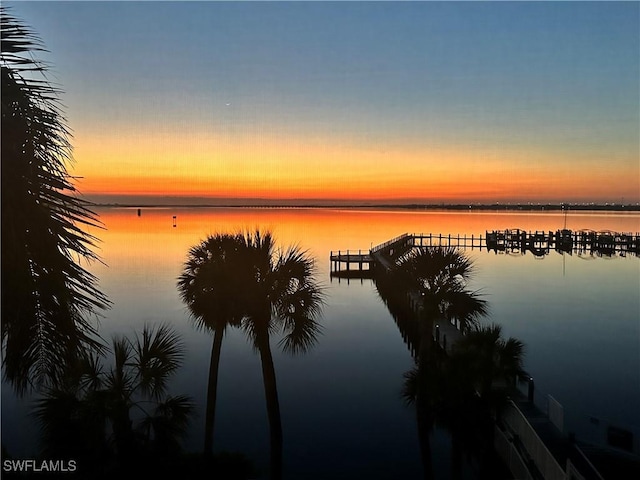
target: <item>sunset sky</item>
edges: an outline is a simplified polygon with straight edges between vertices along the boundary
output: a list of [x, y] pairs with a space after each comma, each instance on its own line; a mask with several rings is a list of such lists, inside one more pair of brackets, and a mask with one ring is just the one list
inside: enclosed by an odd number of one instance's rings
[[50, 52], [40, 57], [52, 64], [52, 80], [62, 86], [66, 117], [73, 133], [75, 163], [70, 173], [80, 177], [78, 188], [87, 198], [99, 201], [129, 201], [137, 195], [157, 202], [159, 197], [189, 197], [450, 202], [639, 202], [640, 196], [640, 4], [636, 2], [410, 2], [406, 3], [362, 2], [241, 3], [237, 2], [2, 2], [41, 37]]

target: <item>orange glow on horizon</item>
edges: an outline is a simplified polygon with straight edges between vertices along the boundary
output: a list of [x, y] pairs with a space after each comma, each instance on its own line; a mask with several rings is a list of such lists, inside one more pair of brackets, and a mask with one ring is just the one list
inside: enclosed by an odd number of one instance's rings
[[582, 159], [580, 170], [565, 162], [559, 165], [548, 152], [525, 152], [477, 146], [390, 146], [381, 149], [371, 145], [335, 145], [323, 139], [292, 139], [266, 135], [253, 138], [233, 138], [202, 133], [141, 136], [131, 134], [82, 136], [76, 144], [75, 157], [78, 161], [79, 190], [83, 194], [233, 198], [358, 200], [383, 200], [406, 199], [441, 201], [493, 201], [554, 199], [560, 201], [575, 199], [590, 201], [596, 199], [619, 200], [624, 197], [631, 201], [638, 196], [638, 182], [634, 185], [630, 178], [638, 178], [640, 167], [634, 172], [602, 167], [598, 159]]

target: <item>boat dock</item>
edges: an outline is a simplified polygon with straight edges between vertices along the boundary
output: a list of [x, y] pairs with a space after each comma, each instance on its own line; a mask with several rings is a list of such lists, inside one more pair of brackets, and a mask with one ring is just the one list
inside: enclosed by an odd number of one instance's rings
[[343, 264], [348, 272], [353, 268], [362, 271], [370, 270], [374, 264], [381, 264], [387, 268], [391, 267], [391, 259], [398, 258], [399, 255], [408, 251], [414, 247], [414, 236], [405, 233], [373, 248], [363, 253], [362, 250], [354, 251], [348, 250], [344, 251], [330, 252], [330, 261], [332, 265], [332, 272], [341, 272]]
[[364, 266], [370, 266], [372, 263], [372, 256], [368, 251], [362, 254], [362, 250], [358, 250], [357, 252], [348, 250], [344, 251], [330, 252], [330, 260], [332, 264], [336, 266], [335, 271], [340, 271], [339, 265], [344, 264], [346, 268], [346, 271], [350, 271], [352, 266], [357, 267], [356, 269], [362, 271]]
[[[494, 430], [494, 449], [515, 478], [530, 480], [611, 480], [621, 478], [640, 478], [640, 437], [633, 431], [611, 425], [606, 425], [606, 443], [595, 444], [578, 441], [573, 432], [565, 431], [563, 406], [550, 395], [546, 395], [546, 412], [534, 404], [534, 379], [526, 375], [524, 379], [529, 387], [525, 397], [521, 391], [512, 397], [505, 408], [497, 415]], [[373, 278], [381, 297], [392, 316], [413, 358], [417, 359], [421, 339], [420, 319], [424, 313], [424, 299], [417, 290], [397, 291], [394, 284], [385, 279], [387, 275], [375, 273], [394, 269], [399, 259], [415, 248], [443, 246], [522, 254], [529, 252], [536, 256], [543, 256], [554, 250], [560, 253], [587, 253], [594, 256], [633, 255], [640, 256], [640, 234], [609, 232], [559, 230], [555, 232], [528, 232], [518, 229], [487, 232], [483, 235], [403, 234], [368, 250], [330, 252], [331, 277], [362, 278]], [[443, 317], [433, 322], [433, 339], [446, 353], [464, 336], [459, 323], [452, 323]], [[598, 423], [592, 417], [589, 424]]]
[[330, 252], [331, 272], [333, 276], [357, 277], [357, 274], [347, 274], [343, 272], [366, 272], [380, 264], [387, 268], [391, 267], [396, 260], [413, 248], [439, 246], [473, 249], [510, 253], [531, 253], [535, 256], [542, 257], [552, 252], [585, 254], [597, 256], [630, 255], [640, 256], [640, 233], [622, 233], [618, 232], [585, 230], [573, 231], [564, 229], [555, 231], [527, 231], [515, 228], [511, 229], [488, 231], [484, 235], [450, 234], [413, 234], [405, 233], [374, 247], [369, 250], [342, 250]]
[[640, 254], [640, 233], [623, 233], [608, 231], [601, 231], [585, 230], [573, 231], [565, 229], [552, 232], [539, 231], [529, 232], [519, 229], [510, 229], [506, 230], [487, 232], [486, 237], [486, 244], [488, 249], [507, 251], [529, 251], [538, 256], [543, 256], [553, 250], [568, 253], [588, 253], [603, 256], [611, 256], [617, 253], [623, 255], [628, 253], [636, 255]]

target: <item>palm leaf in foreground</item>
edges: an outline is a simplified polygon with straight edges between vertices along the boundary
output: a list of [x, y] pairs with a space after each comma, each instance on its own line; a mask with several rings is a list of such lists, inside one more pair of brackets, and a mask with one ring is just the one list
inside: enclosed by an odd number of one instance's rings
[[144, 457], [152, 456], [155, 462], [163, 461], [180, 450], [180, 440], [186, 432], [194, 408], [191, 399], [185, 396], [160, 396], [160, 391], [164, 392], [169, 379], [181, 364], [183, 349], [180, 339], [169, 327], [163, 325], [155, 329], [146, 325], [141, 335], [137, 335], [132, 339], [125, 337], [114, 337], [112, 344], [112, 357], [107, 368], [103, 363], [105, 358], [88, 357], [79, 362], [67, 378], [63, 388], [49, 388], [37, 402], [34, 414], [42, 430], [43, 436], [44, 454], [57, 458], [75, 458], [83, 464], [79, 468], [101, 470], [107, 462], [125, 470], [130, 466], [144, 461]]
[[85, 317], [108, 307], [108, 299], [96, 288], [97, 278], [80, 265], [80, 261], [90, 262], [100, 260], [92, 250], [98, 239], [82, 230], [87, 226], [101, 228], [101, 224], [87, 203], [77, 197], [67, 166], [72, 159], [68, 131], [59, 103], [59, 91], [50, 84], [46, 77], [47, 65], [33, 58], [33, 53], [44, 50], [42, 43], [32, 32], [1, 8], [0, 12], [2, 104], [1, 180], [2, 210], [2, 323], [3, 374], [20, 395], [31, 388], [59, 381], [67, 364], [73, 361], [82, 349], [99, 349], [101, 345], [95, 328]]

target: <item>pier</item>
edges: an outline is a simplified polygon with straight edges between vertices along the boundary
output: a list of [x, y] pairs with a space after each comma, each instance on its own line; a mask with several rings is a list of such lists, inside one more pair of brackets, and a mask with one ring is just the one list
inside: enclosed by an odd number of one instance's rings
[[352, 266], [357, 267], [357, 270], [362, 271], [364, 266], [370, 267], [372, 263], [372, 257], [369, 251], [362, 253], [362, 250], [354, 251], [347, 250], [345, 251], [330, 252], [330, 260], [333, 266], [335, 264], [335, 271], [341, 271], [340, 265], [345, 264], [346, 271], [350, 271]]
[[[395, 268], [399, 261], [413, 249], [440, 246], [482, 250], [523, 255], [529, 253], [537, 257], [543, 257], [553, 251], [564, 254], [577, 254], [603, 257], [632, 255], [640, 256], [640, 234], [585, 230], [575, 231], [568, 230], [528, 232], [520, 229], [487, 231], [484, 235], [434, 234], [403, 234], [365, 251], [346, 251], [330, 252], [331, 277], [372, 278], [401, 335], [413, 358], [417, 360], [420, 342], [424, 340], [424, 332], [420, 333], [420, 320], [424, 314], [424, 300], [418, 291], [399, 291], [385, 273]], [[601, 427], [606, 433], [606, 442], [591, 443], [577, 440], [574, 433], [565, 431], [563, 406], [547, 394], [545, 412], [534, 403], [534, 384], [532, 378], [525, 374], [528, 390], [526, 396], [519, 391], [512, 396], [505, 407], [494, 419], [494, 449], [515, 478], [531, 480], [607, 480], [617, 478], [640, 478], [640, 442], [638, 433], [612, 424]], [[432, 322], [432, 339], [447, 354], [465, 334], [458, 322], [441, 317]], [[590, 424], [600, 424], [596, 419], [590, 418]]]
[[486, 231], [485, 235], [449, 234], [413, 234], [405, 233], [374, 247], [369, 250], [342, 250], [330, 252], [331, 275], [341, 277], [361, 278], [355, 273], [347, 275], [343, 272], [368, 272], [366, 276], [371, 276], [371, 272], [377, 265], [388, 269], [394, 265], [396, 260], [413, 248], [440, 246], [482, 250], [506, 253], [517, 253], [524, 254], [528, 252], [538, 257], [543, 257], [553, 251], [560, 253], [601, 256], [626, 255], [640, 255], [640, 233], [624, 233], [608, 231], [579, 230], [573, 231], [564, 229], [555, 231], [529, 231], [516, 228], [502, 230]]
[[[385, 273], [395, 268], [401, 258], [414, 249], [440, 246], [482, 250], [512, 254], [532, 254], [537, 257], [543, 257], [551, 252], [605, 257], [633, 255], [640, 256], [640, 233], [625, 233], [587, 230], [527, 231], [519, 229], [486, 231], [484, 235], [436, 234], [403, 234], [365, 251], [346, 251], [330, 252], [331, 277], [372, 278], [414, 360], [417, 359], [421, 338], [420, 320], [424, 312], [424, 301], [418, 291], [398, 291]], [[534, 380], [526, 375], [528, 391], [526, 397], [520, 391], [513, 395], [504, 409], [495, 417], [494, 434], [494, 448], [514, 477], [531, 480], [607, 480], [617, 478], [640, 478], [640, 436], [637, 432], [613, 425], [605, 425], [606, 442], [578, 441], [574, 433], [565, 431], [563, 406], [547, 394], [545, 412], [534, 404]], [[458, 323], [439, 318], [432, 322], [432, 339], [447, 354], [465, 334]], [[591, 417], [589, 425], [601, 423]]]
[[537, 256], [543, 256], [554, 250], [561, 253], [587, 253], [602, 256], [611, 256], [617, 253], [623, 255], [628, 253], [636, 255], [640, 254], [640, 233], [623, 233], [608, 231], [601, 231], [585, 230], [573, 231], [565, 229], [552, 232], [539, 231], [529, 232], [519, 229], [507, 229], [507, 230], [487, 232], [485, 241], [487, 248], [499, 251], [519, 251], [524, 252], [528, 251]]
[[[420, 341], [419, 323], [424, 314], [423, 306], [423, 299], [417, 291], [398, 291], [394, 285], [385, 280], [384, 276], [376, 277], [376, 287], [380, 295], [396, 324], [404, 342], [415, 361], [417, 358]], [[450, 352], [454, 345], [463, 335], [458, 322], [454, 324], [441, 316], [433, 322], [431, 335], [434, 341], [446, 352]]]

